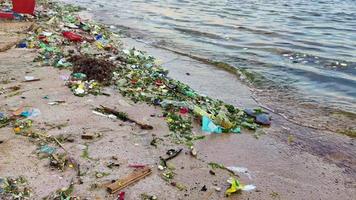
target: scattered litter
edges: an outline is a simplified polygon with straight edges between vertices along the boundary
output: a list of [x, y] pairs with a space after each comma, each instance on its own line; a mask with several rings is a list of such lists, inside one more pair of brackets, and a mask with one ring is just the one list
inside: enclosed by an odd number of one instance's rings
[[120, 164], [119, 163], [109, 162], [111, 163], [107, 164], [107, 167], [111, 169], [115, 167], [120, 167]]
[[56, 148], [46, 145], [44, 145], [40, 147], [39, 151], [40, 153], [44, 153], [50, 155], [54, 154], [56, 152]]
[[73, 200], [77, 199], [77, 197], [72, 195], [72, 194], [74, 191], [74, 184], [73, 182], [67, 187], [62, 188], [51, 194], [47, 197], [44, 198], [44, 200], [68, 200], [73, 199]]
[[83, 97], [89, 94], [97, 95], [101, 94], [100, 89], [100, 84], [94, 80], [88, 81], [74, 80], [76, 81], [68, 81], [66, 84], [72, 91], [74, 95], [81, 97]]
[[10, 124], [11, 120], [5, 113], [1, 112], [0, 113], [0, 128], [4, 127]]
[[159, 141], [163, 141], [163, 139], [155, 136], [153, 136], [153, 138], [150, 143], [150, 145], [156, 147], [157, 148]]
[[158, 199], [157, 196], [153, 195], [149, 195], [149, 194], [144, 193], [140, 195], [141, 199], [142, 200], [157, 200]]
[[111, 173], [101, 172], [96, 172], [95, 175], [96, 178], [102, 178], [103, 177], [111, 175], [109, 174]]
[[135, 120], [128, 117], [127, 113], [122, 112], [118, 111], [115, 110], [104, 106], [99, 107], [101, 108], [96, 108], [95, 111], [98, 112], [105, 114], [113, 115], [118, 119], [123, 120], [121, 121], [133, 123], [137, 125], [142, 129], [147, 130], [151, 130], [154, 128], [150, 125], [138, 122]]
[[16, 135], [17, 134], [24, 134], [32, 127], [33, 121], [30, 119], [25, 119], [23, 120], [18, 120], [14, 121], [13, 125], [13, 129]]
[[125, 200], [125, 192], [120, 192], [118, 196], [119, 197], [118, 200]]
[[191, 151], [190, 152], [192, 156], [196, 157], [197, 155], [197, 151], [194, 146], [191, 146]]
[[62, 100], [58, 100], [56, 101], [48, 102], [48, 105], [57, 105], [65, 103], [67, 101]]
[[152, 173], [152, 170], [148, 167], [144, 167], [146, 168], [138, 169], [137, 169], [126, 177], [122, 179], [120, 179], [111, 184], [107, 186], [107, 190], [112, 194], [115, 193], [120, 190], [144, 178]]
[[24, 78], [26, 79], [22, 82], [31, 82], [40, 81], [40, 79], [38, 78], [36, 78], [32, 76], [25, 76]]
[[213, 121], [208, 118], [207, 116], [203, 116], [202, 123], [202, 130], [203, 132], [212, 133], [222, 133], [222, 128], [219, 126], [215, 125]]
[[271, 123], [271, 117], [261, 109], [259, 108], [255, 108], [257, 109], [246, 109], [244, 110], [246, 114], [250, 116], [255, 118], [255, 122], [259, 124], [266, 125], [270, 125]]
[[112, 119], [117, 119], [117, 117], [115, 115], [111, 114], [104, 114], [100, 112], [94, 110], [93, 112], [92, 110], [92, 113], [100, 116], [106, 117]]
[[169, 156], [166, 158], [164, 158], [160, 156], [161, 164], [163, 167], [167, 167], [167, 161], [168, 161], [174, 158], [179, 155], [182, 151], [184, 149], [174, 150], [176, 149], [172, 149], [168, 150], [166, 154]]
[[251, 175], [248, 170], [247, 168], [243, 167], [229, 166], [231, 167], [225, 167], [229, 170], [230, 170], [236, 174], [245, 174], [250, 180], [252, 179]]
[[209, 165], [207, 166], [210, 166], [213, 170], [216, 169], [222, 169], [227, 171], [234, 175], [235, 175], [234, 171], [231, 170], [226, 167], [222, 164], [211, 162], [207, 164]]
[[42, 115], [41, 114], [40, 110], [36, 108], [26, 107], [24, 108], [23, 109], [20, 115], [20, 116], [31, 119], [40, 116], [38, 115]]
[[85, 133], [81, 135], [81, 138], [85, 140], [92, 140], [96, 138], [100, 137], [103, 135], [100, 133], [92, 133], [94, 134], [90, 133]]
[[144, 168], [148, 165], [142, 164], [129, 164], [128, 166], [132, 168]]
[[82, 37], [79, 35], [75, 33], [67, 31], [66, 31], [62, 33], [64, 37], [73, 42], [80, 42], [82, 41]]
[[21, 176], [17, 178], [9, 178], [11, 177], [5, 178], [0, 178], [0, 198], [3, 199], [29, 199], [32, 195], [31, 191], [32, 192], [30, 187], [28, 187], [28, 183], [26, 179]]
[[228, 181], [228, 183], [232, 184], [229, 186], [231, 187], [227, 189], [225, 193], [227, 196], [231, 196], [232, 194], [237, 192], [240, 191], [250, 191], [255, 189], [256, 187], [253, 185], [245, 185], [241, 184], [238, 180], [234, 178], [230, 178]]

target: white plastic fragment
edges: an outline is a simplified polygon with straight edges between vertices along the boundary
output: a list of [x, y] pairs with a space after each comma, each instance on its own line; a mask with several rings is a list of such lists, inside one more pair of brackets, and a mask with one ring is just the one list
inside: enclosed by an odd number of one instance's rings
[[251, 185], [243, 185], [245, 186], [241, 189], [244, 191], [251, 191], [257, 188], [255, 187], [257, 186], [253, 185], [249, 184]]
[[245, 174], [250, 180], [252, 179], [251, 174], [250, 174], [248, 169], [244, 167], [230, 166], [229, 167], [225, 167], [228, 169], [234, 172], [235, 173]]

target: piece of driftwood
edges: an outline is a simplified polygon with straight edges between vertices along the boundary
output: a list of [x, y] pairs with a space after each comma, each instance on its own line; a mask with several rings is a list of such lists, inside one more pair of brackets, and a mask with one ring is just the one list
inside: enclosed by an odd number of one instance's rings
[[139, 181], [140, 180], [151, 174], [152, 172], [151, 168], [147, 167], [141, 169], [137, 169], [123, 179], [120, 179], [109, 185], [107, 187], [108, 192], [112, 193], [111, 194], [115, 193], [124, 188]]
[[95, 135], [94, 134], [90, 134], [86, 133], [86, 134], [81, 135], [81, 138], [87, 140], [91, 140], [95, 138]]
[[182, 149], [172, 151], [167, 158], [163, 158], [162, 156], [159, 157], [162, 162], [163, 166], [166, 167], [167, 167], [167, 161], [171, 160], [172, 159], [179, 155], [182, 151], [184, 149], [180, 148]]
[[118, 118], [124, 121], [131, 122], [129, 123], [134, 123], [140, 127], [142, 129], [147, 130], [151, 130], [154, 128], [150, 125], [141, 123], [142, 122], [137, 122], [137, 121], [128, 117], [126, 113], [121, 112], [101, 105], [101, 108], [97, 108], [96, 111], [101, 111], [107, 113], [105, 114], [110, 114], [114, 115]]

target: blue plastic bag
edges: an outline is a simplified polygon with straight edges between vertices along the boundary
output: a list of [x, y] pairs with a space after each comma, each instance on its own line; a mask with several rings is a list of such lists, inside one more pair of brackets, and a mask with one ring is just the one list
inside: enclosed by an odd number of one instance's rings
[[222, 127], [219, 126], [214, 124], [214, 122], [206, 116], [203, 116], [202, 125], [202, 130], [203, 132], [212, 133], [222, 133]]

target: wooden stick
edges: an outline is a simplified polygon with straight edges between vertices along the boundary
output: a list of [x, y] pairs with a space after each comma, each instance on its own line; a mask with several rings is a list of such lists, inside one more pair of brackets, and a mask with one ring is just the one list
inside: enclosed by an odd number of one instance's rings
[[139, 181], [139, 180], [144, 178], [152, 173], [152, 170], [148, 167], [146, 167], [142, 169], [138, 169], [133, 172], [126, 177], [122, 179], [120, 179], [109, 185], [107, 187], [108, 192], [112, 193], [111, 194], [115, 193], [120, 190], [134, 183]]
[[[128, 116], [124, 119], [120, 119], [123, 121], [127, 121], [131, 123], [135, 123], [137, 125], [142, 129], [147, 130], [152, 130], [153, 128], [153, 126], [139, 122], [135, 120], [128, 117]], [[122, 115], [122, 113], [113, 109], [106, 107], [102, 105], [101, 104], [101, 108], [105, 113], [110, 114], [112, 114], [116, 116], [118, 116]]]

